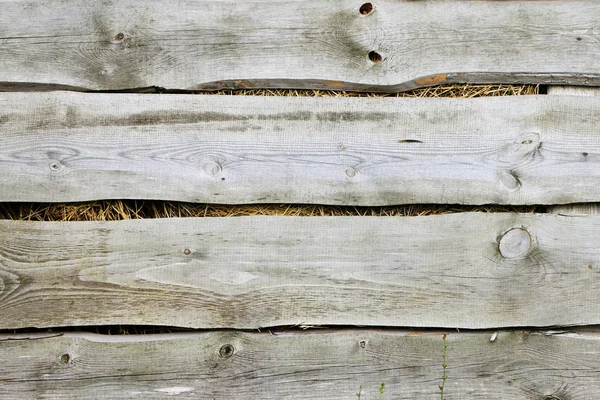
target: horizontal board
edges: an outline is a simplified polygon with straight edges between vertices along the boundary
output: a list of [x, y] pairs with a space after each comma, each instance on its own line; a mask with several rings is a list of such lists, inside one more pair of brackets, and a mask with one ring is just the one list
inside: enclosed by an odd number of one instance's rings
[[153, 199], [216, 203], [309, 203], [376, 206], [380, 205], [421, 203], [504, 204], [559, 204], [600, 200], [600, 97], [536, 96], [472, 99], [329, 98], [108, 94], [55, 93], [8, 93], [0, 94], [0, 201], [68, 202], [101, 199]]
[[[327, 330], [320, 333], [285, 333], [274, 335], [266, 333], [218, 332], [195, 334], [108, 336], [74, 333], [51, 337], [39, 335], [21, 336], [0, 336], [3, 361], [0, 365], [0, 399], [12, 400], [16, 398], [71, 399], [105, 398], [116, 399], [144, 398], [237, 399], [353, 399], [360, 393], [360, 399], [439, 399], [445, 365], [444, 400], [480, 399], [558, 399], [583, 400], [600, 398], [600, 387], [598, 359], [600, 344], [598, 332], [553, 334], [545, 332], [510, 331], [447, 334], [389, 331], [352, 330], [348, 331]], [[379, 396], [383, 383], [383, 397]]]
[[202, 328], [256, 328], [286, 325], [355, 325], [474, 328], [600, 324], [600, 311], [596, 305], [600, 288], [600, 217], [567, 217], [555, 215], [462, 213], [429, 217], [253, 217], [139, 220], [115, 222], [48, 222], [0, 221], [0, 329], [31, 327], [99, 325], [163, 325]]
[[[600, 203], [583, 203], [585, 204], [563, 205], [549, 206], [547, 212], [565, 214], [600, 214]], [[600, 97], [600, 88], [594, 87], [593, 88], [587, 87], [561, 86], [550, 86], [547, 90], [548, 95], [565, 95], [588, 96], [596, 96]]]
[[596, 87], [591, 87], [569, 86], [551, 86], [547, 88], [547, 95], [564, 95], [587, 96], [600, 96], [600, 88]]
[[152, 0], [141, 2], [133, 0], [92, 2], [83, 0], [47, 1], [0, 0], [0, 83], [4, 90], [68, 88], [73, 89], [112, 90], [155, 86], [183, 90], [267, 87], [319, 88], [376, 91], [398, 91], [442, 83], [465, 82], [544, 83], [590, 85], [600, 85], [600, 30], [597, 17], [600, 13], [598, 1], [444, 1], [426, 2], [383, 0], [370, 3], [359, 0], [261, 1], [177, 0], [168, 2]]

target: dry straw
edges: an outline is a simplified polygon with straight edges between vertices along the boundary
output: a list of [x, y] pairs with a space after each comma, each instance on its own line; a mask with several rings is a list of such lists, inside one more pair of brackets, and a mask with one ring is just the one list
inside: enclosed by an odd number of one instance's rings
[[[310, 205], [271, 204], [263, 205], [215, 205], [157, 201], [111, 200], [81, 203], [59, 204], [24, 203], [0, 203], [0, 219], [43, 221], [101, 221], [152, 218], [179, 217], [227, 217], [261, 215], [308, 216], [419, 216], [469, 211], [488, 212], [532, 212], [539, 211], [534, 207], [476, 206], [421, 205], [379, 207], [361, 207]], [[408, 92], [392, 94], [343, 92], [316, 90], [230, 90], [213, 92], [217, 95], [302, 96], [315, 97], [420, 97], [471, 98], [489, 96], [533, 95], [538, 93], [538, 87], [530, 85], [444, 85], [435, 87], [419, 89]]]

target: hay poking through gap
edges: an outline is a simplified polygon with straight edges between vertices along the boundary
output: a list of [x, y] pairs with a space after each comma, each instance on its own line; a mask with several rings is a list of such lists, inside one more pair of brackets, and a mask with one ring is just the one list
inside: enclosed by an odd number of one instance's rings
[[158, 201], [112, 200], [80, 203], [58, 204], [28, 203], [0, 203], [0, 219], [39, 221], [103, 221], [161, 218], [202, 217], [230, 217], [266, 215], [274, 216], [422, 216], [466, 212], [511, 212], [530, 213], [544, 211], [534, 206], [471, 206], [449, 205], [410, 205], [375, 207], [334, 206], [318, 205], [276, 204], [232, 205], [199, 204], [178, 202]]
[[263, 96], [316, 97], [378, 97], [431, 98], [468, 98], [525, 95], [534, 95], [539, 94], [539, 85], [504, 85], [500, 84], [488, 85], [468, 85], [455, 84], [451, 85], [443, 85], [418, 89], [410, 91], [397, 93], [379, 93], [357, 92], [334, 91], [328, 90], [300, 90], [278, 89], [255, 89], [223, 90], [212, 92], [197, 92], [201, 94], [228, 95]]

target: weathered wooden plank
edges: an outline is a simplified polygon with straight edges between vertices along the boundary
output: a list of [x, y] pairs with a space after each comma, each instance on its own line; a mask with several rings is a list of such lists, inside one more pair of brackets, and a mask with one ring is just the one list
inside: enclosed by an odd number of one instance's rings
[[5, 93], [0, 96], [0, 201], [68, 202], [101, 199], [154, 199], [217, 203], [310, 203], [354, 205], [378, 205], [423, 203], [504, 204], [558, 204], [600, 200], [600, 98], [582, 98], [571, 96], [534, 96], [476, 99], [326, 98], [271, 98], [267, 97], [56, 93]]
[[99, 90], [157, 86], [176, 89], [197, 89], [279, 87], [396, 91], [446, 82], [543, 83], [589, 85], [600, 84], [600, 30], [597, 19], [600, 9], [599, 1], [450, 1], [420, 2], [381, 0], [370, 3], [355, 0], [265, 1], [178, 0], [168, 2], [151, 0], [141, 3], [133, 0], [92, 2], [81, 0], [31, 2], [12, 0], [2, 0], [0, 20], [0, 80], [7, 89], [18, 89], [18, 84], [67, 87]]
[[563, 96], [565, 95], [588, 96], [600, 96], [600, 88], [596, 87], [588, 87], [566, 86], [549, 86], [547, 89], [547, 95], [559, 95]]
[[[600, 287], [600, 217], [565, 217], [556, 215], [463, 213], [430, 217], [251, 217], [141, 220], [103, 223], [91, 222], [58, 223], [48, 222], [0, 221], [0, 274], [2, 285], [0, 296], [0, 329], [33, 327], [130, 324], [139, 325], [167, 325], [201, 328], [255, 328], [285, 325], [350, 325], [481, 328], [520, 326], [540, 326], [600, 324], [600, 313], [596, 304]], [[550, 308], [547, 299], [549, 295], [556, 299]]]
[[[584, 204], [557, 205], [548, 207], [548, 212], [552, 213], [569, 214], [600, 214], [600, 203], [588, 203]], [[567, 86], [550, 86], [548, 89], [548, 95], [566, 95], [589, 96], [600, 96], [600, 88], [592, 87], [594, 88]]]
[[447, 379], [444, 385], [444, 400], [476, 399], [560, 399], [579, 400], [600, 398], [599, 364], [600, 344], [598, 332], [579, 332], [560, 334], [541, 332], [510, 331], [448, 334], [444, 339], [442, 334], [398, 331], [351, 330], [347, 331], [326, 330], [320, 333], [283, 333], [278, 335], [235, 332], [138, 336], [106, 336], [76, 333], [42, 339], [42, 335], [31, 335], [31, 340], [6, 340], [20, 336], [0, 336], [3, 361], [0, 365], [0, 399], [76, 399], [101, 398], [122, 399], [139, 398], [150, 399], [166, 397], [204, 399], [353, 399], [360, 390], [362, 399], [377, 399], [383, 382], [383, 399], [439, 399], [445, 362]]

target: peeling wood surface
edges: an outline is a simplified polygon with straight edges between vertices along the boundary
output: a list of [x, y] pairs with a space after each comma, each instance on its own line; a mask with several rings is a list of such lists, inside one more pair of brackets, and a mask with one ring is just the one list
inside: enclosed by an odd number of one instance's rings
[[376, 206], [380, 205], [426, 203], [475, 204], [557, 204], [600, 201], [600, 97], [536, 96], [471, 99], [317, 98], [116, 94], [89, 94], [58, 92], [50, 93], [0, 93], [0, 201], [69, 202], [102, 199], [153, 199], [232, 204], [255, 203], [304, 203]]
[[[102, 223], [0, 221], [0, 329], [35, 327], [101, 325], [159, 325], [204, 328], [254, 328], [288, 325], [354, 325], [475, 328], [600, 324], [597, 300], [600, 287], [600, 217], [566, 217], [554, 215], [462, 213], [429, 217], [250, 217], [140, 220]], [[546, 300], [550, 294], [554, 299], [551, 308]]]
[[33, 84], [41, 88], [61, 87], [100, 90], [157, 86], [172, 89], [204, 89], [270, 87], [319, 88], [376, 91], [400, 91], [422, 86], [453, 82], [538, 83], [600, 85], [600, 28], [598, 24], [599, 1], [446, 1], [424, 2], [382, 0], [374, 2], [372, 12], [360, 8], [365, 2], [356, 0], [296, 1], [201, 1], [178, 0], [168, 2], [151, 0], [141, 3], [133, 0], [91, 2], [82, 0], [52, 1], [1, 0], [0, 5], [0, 87], [15, 89], [22, 83], [26, 90]]
[[115, 336], [69, 333], [62, 336], [35, 340], [6, 340], [9, 336], [0, 337], [0, 350], [4, 358], [0, 368], [0, 399], [12, 400], [16, 398], [71, 399], [91, 398], [100, 394], [102, 398], [121, 399], [141, 398], [155, 399], [168, 397], [189, 399], [353, 399], [362, 387], [361, 399], [378, 399], [381, 384], [385, 384], [383, 399], [439, 399], [443, 373], [444, 340], [446, 345], [447, 379], [444, 386], [444, 400], [478, 399], [560, 399], [579, 400], [600, 398], [598, 357], [600, 346], [598, 333], [547, 334], [538, 332], [510, 331], [447, 334], [445, 340], [441, 334], [418, 332], [355, 330], [326, 330], [316, 333], [284, 333], [277, 335], [266, 333], [218, 332], [194, 334]]

